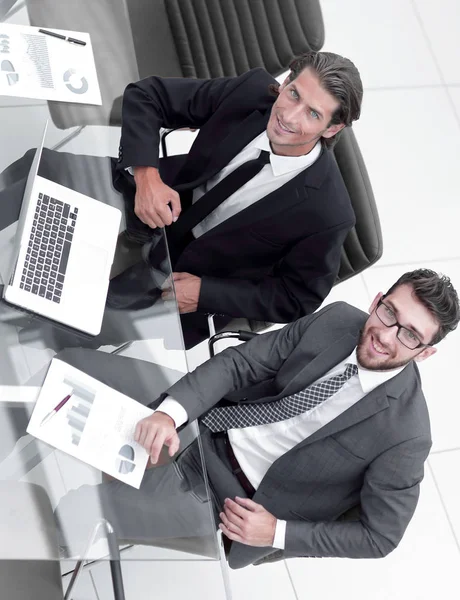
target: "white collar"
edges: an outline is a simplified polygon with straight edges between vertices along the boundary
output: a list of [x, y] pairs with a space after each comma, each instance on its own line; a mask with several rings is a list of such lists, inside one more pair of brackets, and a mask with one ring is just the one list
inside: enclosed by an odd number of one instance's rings
[[303, 170], [311, 166], [317, 159], [321, 152], [321, 143], [319, 140], [312, 150], [307, 154], [293, 157], [277, 155], [272, 152], [269, 140], [266, 131], [264, 131], [253, 140], [253, 146], [261, 150], [265, 150], [270, 152], [270, 161], [274, 175], [277, 176], [285, 174], [292, 171]]
[[345, 362], [347, 363], [356, 364], [358, 368], [358, 376], [363, 392], [367, 394], [376, 388], [401, 372], [405, 367], [405, 365], [388, 371], [369, 370], [362, 367], [357, 360], [356, 347]]

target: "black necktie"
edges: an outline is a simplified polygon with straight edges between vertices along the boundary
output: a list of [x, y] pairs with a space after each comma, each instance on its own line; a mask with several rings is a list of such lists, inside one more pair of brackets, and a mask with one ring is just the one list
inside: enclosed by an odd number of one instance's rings
[[288, 419], [310, 410], [320, 404], [339, 391], [342, 386], [353, 376], [357, 374], [358, 369], [356, 364], [347, 363], [345, 371], [284, 398], [277, 401], [257, 404], [240, 404], [236, 406], [218, 407], [210, 410], [202, 419], [202, 423], [214, 432], [223, 431], [234, 428], [241, 428], [272, 423]]
[[248, 161], [244, 163], [223, 179], [191, 206], [181, 215], [176, 223], [172, 224], [167, 235], [171, 235], [174, 241], [179, 241], [223, 202], [261, 171], [264, 165], [268, 164], [270, 157], [270, 152], [262, 150], [257, 158]]

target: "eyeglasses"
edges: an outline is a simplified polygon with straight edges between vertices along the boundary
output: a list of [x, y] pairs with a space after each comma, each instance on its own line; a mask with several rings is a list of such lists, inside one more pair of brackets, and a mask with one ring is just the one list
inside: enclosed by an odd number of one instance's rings
[[375, 312], [380, 321], [387, 327], [391, 327], [395, 326], [398, 328], [397, 335], [398, 340], [406, 347], [409, 349], [414, 350], [418, 348], [431, 346], [433, 344], [426, 344], [422, 343], [417, 335], [412, 331], [403, 326], [397, 321], [395, 313], [391, 307], [384, 303], [382, 299], [381, 299], [376, 307]]

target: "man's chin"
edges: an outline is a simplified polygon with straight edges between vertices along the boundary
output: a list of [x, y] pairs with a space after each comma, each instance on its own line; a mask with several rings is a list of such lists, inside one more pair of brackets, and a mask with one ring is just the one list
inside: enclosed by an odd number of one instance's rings
[[387, 359], [380, 359], [375, 357], [371, 357], [363, 352], [358, 352], [357, 355], [358, 364], [363, 368], [369, 370], [380, 370], [385, 369]]
[[367, 370], [378, 371], [389, 371], [403, 366], [408, 363], [402, 363], [395, 360], [391, 357], [383, 357], [369, 356], [366, 352], [361, 350], [358, 347], [357, 354], [357, 358], [359, 366]]

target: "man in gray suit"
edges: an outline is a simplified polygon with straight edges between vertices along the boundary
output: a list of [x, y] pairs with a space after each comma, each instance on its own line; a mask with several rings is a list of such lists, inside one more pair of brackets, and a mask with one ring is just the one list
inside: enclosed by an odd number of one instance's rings
[[[370, 308], [370, 316], [343, 302], [334, 303], [275, 332], [263, 334], [240, 346], [225, 350], [170, 387], [154, 404], [159, 410], [138, 424], [135, 435], [156, 463], [164, 444], [172, 457], [180, 450], [177, 428], [198, 418], [212, 498], [212, 508], [222, 531], [231, 542], [229, 565], [237, 569], [258, 561], [301, 556], [367, 558], [383, 557], [396, 548], [416, 508], [425, 462], [431, 446], [429, 416], [416, 364], [437, 352], [434, 346], [459, 324], [460, 312], [458, 296], [449, 279], [425, 268], [404, 274], [385, 295], [378, 293]], [[199, 450], [196, 441], [175, 458], [175, 469], [148, 469], [139, 492], [119, 482], [102, 483], [99, 492], [104, 512], [122, 538], [202, 535], [199, 525], [205, 522], [204, 480], [199, 468]], [[146, 404], [152, 399], [148, 363], [82, 350], [63, 351], [59, 357]], [[89, 500], [89, 485], [67, 494], [57, 509], [58, 518], [82, 532], [91, 525], [82, 521], [91, 511], [80, 510]], [[223, 396], [228, 402], [216, 406]]]

